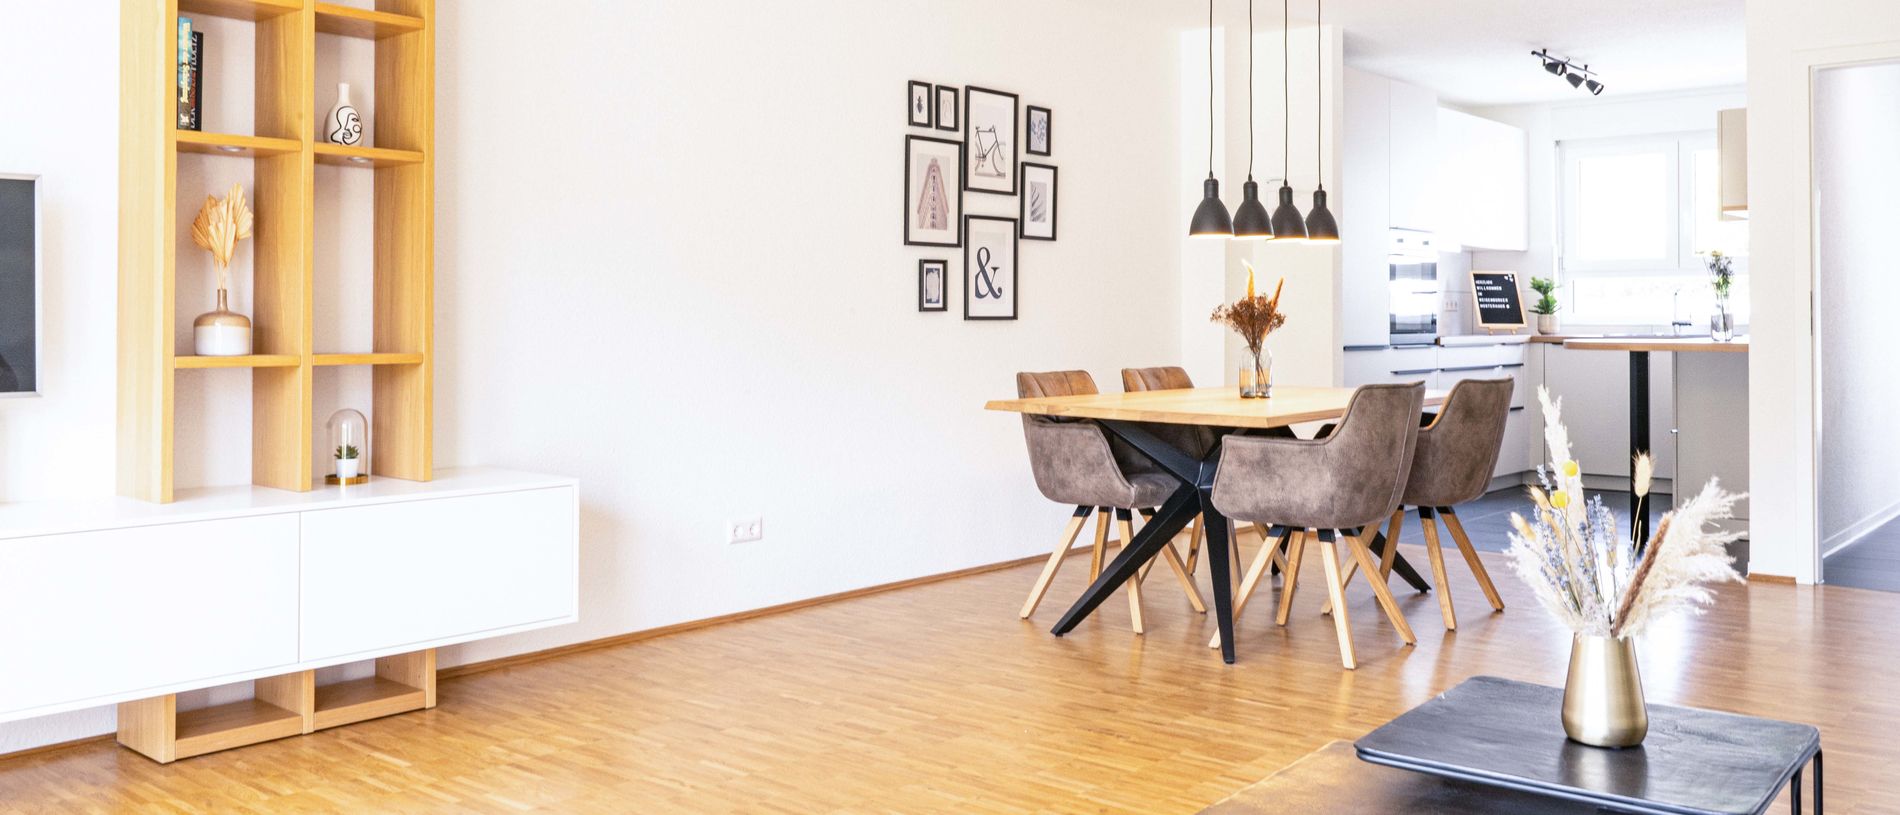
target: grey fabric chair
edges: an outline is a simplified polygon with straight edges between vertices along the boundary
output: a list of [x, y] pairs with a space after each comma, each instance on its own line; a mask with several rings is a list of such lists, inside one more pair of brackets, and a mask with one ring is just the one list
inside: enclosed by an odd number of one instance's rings
[[[1440, 515], [1493, 610], [1502, 611], [1505, 607], [1453, 507], [1485, 495], [1497, 461], [1509, 414], [1514, 382], [1510, 377], [1482, 380], [1466, 380], [1455, 385], [1433, 422], [1419, 431], [1415, 454], [1400, 506], [1392, 512], [1387, 540], [1396, 542], [1404, 521], [1406, 505], [1415, 507], [1423, 530], [1443, 620], [1448, 630], [1456, 630], [1456, 619], [1434, 515]], [[1382, 580], [1389, 576], [1396, 547], [1388, 545], [1380, 562]]]
[[[1343, 665], [1352, 670], [1356, 662], [1343, 595], [1343, 579], [1334, 539], [1343, 540], [1351, 556], [1362, 569], [1378, 568], [1363, 538], [1342, 531], [1373, 526], [1399, 508], [1412, 463], [1424, 396], [1423, 383], [1363, 386], [1355, 392], [1334, 434], [1315, 440], [1230, 436], [1224, 440], [1221, 464], [1211, 491], [1214, 506], [1228, 518], [1293, 529], [1276, 623], [1285, 625], [1297, 585], [1303, 550], [1308, 539], [1318, 539]], [[1407, 645], [1416, 639], [1383, 582], [1369, 580], [1380, 605]], [[1263, 550], [1249, 567], [1235, 609], [1236, 617], [1265, 574], [1272, 551]]]
[[[1074, 513], [1021, 610], [1020, 618], [1032, 616], [1091, 512], [1097, 516], [1090, 580], [1100, 576], [1112, 510], [1119, 528], [1120, 544], [1127, 547], [1133, 538], [1132, 510], [1162, 505], [1178, 483], [1134, 449], [1114, 439], [1093, 421], [1024, 414], [1023, 424], [1033, 476], [1041, 494], [1054, 502], [1076, 506]], [[1091, 376], [1085, 370], [1017, 374], [1018, 397], [1029, 398], [1093, 394], [1098, 392]], [[1161, 551], [1196, 612], [1205, 613], [1205, 607], [1190, 577], [1170, 546]], [[1138, 635], [1144, 631], [1139, 579], [1126, 582], [1133, 628]]]

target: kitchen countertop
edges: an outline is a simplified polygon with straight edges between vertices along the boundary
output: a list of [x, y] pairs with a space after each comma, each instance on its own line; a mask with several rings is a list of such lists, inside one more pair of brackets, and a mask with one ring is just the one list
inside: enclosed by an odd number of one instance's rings
[[1623, 337], [1573, 338], [1564, 340], [1561, 347], [1585, 350], [1662, 352], [1714, 352], [1747, 353], [1749, 345], [1748, 337], [1743, 336], [1724, 343], [1707, 337]]

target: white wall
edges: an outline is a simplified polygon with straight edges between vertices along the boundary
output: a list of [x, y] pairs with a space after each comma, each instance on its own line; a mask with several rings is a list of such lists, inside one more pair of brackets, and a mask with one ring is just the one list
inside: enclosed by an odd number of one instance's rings
[[1847, 0], [1822, 4], [1786, 0], [1747, 0], [1751, 293], [1750, 405], [1751, 572], [1792, 576], [1804, 582], [1815, 580], [1818, 571], [1813, 344], [1811, 325], [1815, 239], [1811, 226], [1811, 74], [1812, 67], [1900, 57], [1900, 5], [1883, 0]]
[[1892, 463], [1900, 458], [1900, 434], [1892, 433], [1891, 410], [1900, 400], [1900, 380], [1887, 349], [1892, 335], [1892, 304], [1900, 301], [1900, 278], [1892, 274], [1892, 227], [1900, 221], [1900, 200], [1892, 195], [1900, 186], [1900, 155], [1893, 151], [1892, 133], [1900, 132], [1900, 62], [1823, 70], [1814, 75], [1814, 172], [1818, 234], [1818, 330], [1821, 345], [1822, 431], [1820, 497], [1821, 538], [1824, 552], [1848, 543], [1900, 513], [1900, 484], [1892, 476]]

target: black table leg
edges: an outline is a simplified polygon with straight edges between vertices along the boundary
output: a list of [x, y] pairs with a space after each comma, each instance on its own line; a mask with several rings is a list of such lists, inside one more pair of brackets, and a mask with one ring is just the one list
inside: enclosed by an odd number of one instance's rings
[[1640, 548], [1648, 539], [1648, 514], [1643, 501], [1635, 492], [1635, 462], [1637, 456], [1648, 452], [1650, 448], [1649, 389], [1649, 351], [1630, 351], [1629, 355], [1630, 375], [1630, 450], [1631, 493], [1630, 506], [1633, 539]]
[[[1403, 579], [1417, 591], [1423, 593], [1429, 592], [1431, 588], [1430, 584], [1424, 580], [1401, 554], [1395, 554], [1393, 571]], [[1374, 537], [1368, 547], [1375, 556], [1382, 557], [1387, 543], [1384, 532], [1375, 530]], [[1363, 530], [1355, 530], [1353, 534], [1357, 535], [1361, 534]]]
[[[1138, 573], [1141, 566], [1157, 555], [1162, 546], [1170, 545], [1174, 537], [1200, 510], [1199, 496], [1192, 485], [1183, 485], [1172, 494], [1149, 522], [1142, 527], [1062, 618], [1051, 631], [1058, 636], [1066, 634], [1091, 613], [1123, 583]], [[1225, 559], [1223, 555], [1214, 560], [1217, 578], [1223, 576]], [[1216, 598], [1220, 597], [1220, 585], [1217, 579]]]

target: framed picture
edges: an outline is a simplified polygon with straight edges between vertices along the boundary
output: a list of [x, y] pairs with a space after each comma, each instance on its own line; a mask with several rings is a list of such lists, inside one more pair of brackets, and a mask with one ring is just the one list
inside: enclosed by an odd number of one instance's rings
[[960, 224], [963, 212], [963, 194], [960, 188], [948, 181], [951, 176], [962, 172], [962, 144], [951, 140], [911, 135], [905, 139], [904, 244], [909, 245], [956, 247], [961, 244]]
[[1026, 150], [1028, 154], [1040, 156], [1049, 156], [1051, 151], [1052, 113], [1048, 108], [1030, 106], [1026, 108], [1026, 126], [1025, 130]]
[[1021, 237], [1027, 240], [1040, 240], [1055, 241], [1057, 236], [1057, 170], [1055, 166], [1023, 162], [1020, 169], [1023, 185], [1023, 192], [1019, 199], [1019, 209]]
[[923, 259], [918, 262], [918, 312], [940, 312], [948, 310], [946, 297], [948, 261], [940, 259]]
[[1016, 163], [1018, 158], [1017, 133], [1017, 95], [968, 85], [965, 90], [964, 110], [967, 156], [964, 171], [964, 186], [966, 190], [1012, 195], [1017, 192]]
[[959, 101], [959, 89], [953, 86], [938, 85], [935, 89], [936, 97], [936, 129], [954, 132], [960, 130]]
[[0, 397], [36, 395], [39, 391], [41, 297], [39, 188], [37, 176], [0, 173]]
[[1017, 313], [1019, 272], [1017, 219], [974, 215], [965, 216], [966, 242], [964, 248], [964, 320], [1016, 320]]
[[910, 126], [927, 128], [932, 126], [932, 111], [934, 103], [931, 83], [912, 80], [908, 85], [908, 122]]

